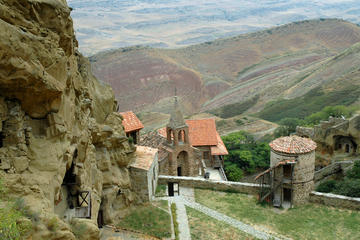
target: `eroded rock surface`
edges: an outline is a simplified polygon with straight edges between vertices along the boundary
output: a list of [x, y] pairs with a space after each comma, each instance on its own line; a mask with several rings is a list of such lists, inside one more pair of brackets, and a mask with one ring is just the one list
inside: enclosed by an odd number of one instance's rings
[[[103, 223], [114, 223], [130, 204], [137, 200], [132, 190], [128, 167], [134, 148], [127, 139], [121, 124], [122, 118], [116, 111], [117, 105], [111, 88], [95, 79], [91, 73], [88, 61], [78, 51], [69, 8], [64, 0], [0, 0], [0, 175], [13, 196], [24, 199], [34, 212], [39, 213], [41, 221], [37, 225], [32, 234], [33, 239], [76, 239], [74, 232], [71, 228], [70, 220], [77, 203], [77, 194], [84, 191], [90, 193], [91, 203], [90, 219], [71, 219], [73, 227], [80, 224], [86, 226], [86, 231], [82, 236], [87, 239], [98, 239], [97, 217], [101, 209]], [[50, 229], [49, 221], [57, 222], [56, 229]]]

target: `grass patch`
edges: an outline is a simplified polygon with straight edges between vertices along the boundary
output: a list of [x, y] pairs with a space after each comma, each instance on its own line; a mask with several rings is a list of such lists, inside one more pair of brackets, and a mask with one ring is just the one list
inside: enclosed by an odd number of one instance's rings
[[224, 239], [256, 239], [249, 235], [225, 223], [212, 218], [198, 211], [188, 207], [186, 207], [187, 215], [188, 215], [189, 225], [191, 233], [191, 238], [194, 240], [198, 240], [207, 239], [211, 240]]
[[156, 188], [155, 195], [157, 197], [161, 197], [166, 196], [166, 188], [167, 186], [162, 184], [158, 184]]
[[176, 240], [179, 240], [179, 228], [177, 220], [176, 208], [176, 204], [174, 203], [171, 204], [171, 209], [173, 220], [174, 227], [175, 237]]
[[138, 207], [129, 213], [122, 221], [118, 223], [118, 227], [125, 229], [133, 230], [137, 231], [160, 238], [166, 238], [171, 237], [171, 229], [170, 225], [171, 221], [170, 219], [170, 215], [164, 211], [154, 206], [149, 203]]
[[279, 212], [267, 205], [258, 204], [255, 197], [245, 194], [220, 192], [209, 190], [195, 189], [196, 201], [204, 205], [248, 224], [262, 226], [276, 233], [295, 239], [360, 239], [360, 212], [356, 211], [337, 209], [321, 205], [313, 204], [308, 204]]
[[319, 87], [312, 90], [303, 96], [296, 98], [287, 100], [283, 99], [271, 102], [265, 106], [265, 108], [259, 113], [255, 115], [266, 120], [276, 122], [284, 118], [299, 118], [303, 119], [313, 113], [318, 112], [327, 106], [343, 105], [347, 106], [355, 102], [359, 98], [360, 92], [360, 88], [357, 86], [350, 86], [340, 90], [326, 93]]
[[153, 205], [165, 210], [165, 211], [169, 211], [168, 206], [168, 201], [166, 200], [159, 200], [161, 201], [156, 201], [152, 202]]

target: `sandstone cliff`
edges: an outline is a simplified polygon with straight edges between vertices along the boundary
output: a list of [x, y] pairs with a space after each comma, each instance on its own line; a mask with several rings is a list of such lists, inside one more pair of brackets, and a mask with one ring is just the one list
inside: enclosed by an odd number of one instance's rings
[[[89, 192], [91, 200], [90, 207], [91, 220], [78, 218], [73, 224], [83, 223], [87, 226], [83, 239], [98, 239], [97, 217], [100, 209], [105, 223], [113, 223], [136, 198], [131, 188], [128, 166], [135, 147], [128, 142], [121, 124], [121, 116], [115, 112], [117, 105], [110, 87], [98, 81], [92, 76], [88, 62], [77, 50], [77, 42], [74, 35], [73, 24], [70, 14], [71, 9], [67, 5], [65, 0], [0, 0], [0, 175], [13, 196], [24, 199], [34, 212], [40, 213], [40, 221], [32, 233], [32, 239], [76, 239], [66, 218], [73, 213], [73, 204], [79, 192]], [[55, 218], [58, 228], [49, 230], [46, 226], [46, 222]]]

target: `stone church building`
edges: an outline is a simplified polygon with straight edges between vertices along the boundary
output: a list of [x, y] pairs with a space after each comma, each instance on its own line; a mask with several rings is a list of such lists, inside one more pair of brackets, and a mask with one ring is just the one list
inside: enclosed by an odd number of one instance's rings
[[214, 168], [219, 169], [221, 174], [225, 175], [223, 169], [224, 160], [223, 156], [228, 154], [227, 150], [218, 133], [216, 130], [215, 119], [186, 120], [185, 122], [177, 100], [175, 100], [175, 105], [169, 121], [166, 127], [158, 131], [159, 135], [166, 139], [160, 147], [159, 145], [159, 152], [162, 152], [159, 161], [160, 174], [178, 176], [203, 176], [207, 168]]

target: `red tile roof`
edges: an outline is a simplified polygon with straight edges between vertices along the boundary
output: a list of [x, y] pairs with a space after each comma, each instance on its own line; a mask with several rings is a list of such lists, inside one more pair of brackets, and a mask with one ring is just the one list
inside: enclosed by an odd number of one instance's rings
[[142, 146], [138, 146], [136, 147], [135, 160], [130, 166], [136, 168], [145, 170], [149, 170], [155, 159], [157, 152], [158, 154], [158, 149]]
[[121, 112], [120, 114], [122, 115], [123, 119], [122, 123], [124, 127], [126, 133], [142, 129], [144, 126], [134, 113], [131, 111], [127, 111], [129, 112]]
[[186, 120], [186, 123], [189, 127], [189, 136], [190, 142], [192, 146], [216, 146], [218, 143], [216, 127], [215, 123], [215, 119], [202, 119], [198, 120]]
[[217, 142], [218, 140], [217, 146], [211, 146], [211, 155], [228, 155], [228, 152], [219, 134], [217, 133], [219, 132], [216, 132], [217, 138]]
[[[220, 148], [216, 150], [219, 151], [224, 151], [223, 147], [224, 148], [225, 148], [226, 153], [227, 152], [225, 147], [219, 135], [220, 141], [219, 143], [218, 134], [216, 130], [215, 120], [213, 119], [200, 119], [198, 120], [186, 120], [186, 124], [188, 125], [189, 129], [189, 139], [192, 146], [217, 146]], [[164, 137], [166, 137], [166, 128], [158, 129], [158, 133]]]
[[304, 138], [294, 135], [292, 136], [288, 136], [279, 138], [274, 140], [269, 144], [272, 149], [273, 150], [277, 152], [291, 154], [302, 154], [310, 152], [315, 150], [317, 146], [315, 142], [308, 138]]

